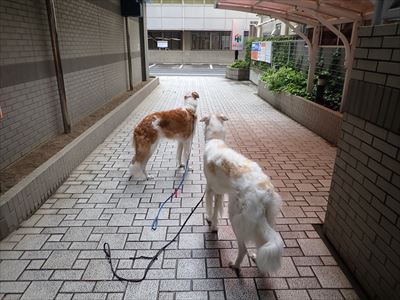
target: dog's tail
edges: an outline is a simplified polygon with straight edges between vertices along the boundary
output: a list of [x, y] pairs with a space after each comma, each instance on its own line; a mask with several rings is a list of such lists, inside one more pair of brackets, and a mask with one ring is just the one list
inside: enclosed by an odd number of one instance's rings
[[281, 267], [281, 261], [283, 249], [283, 242], [280, 236], [277, 232], [267, 225], [268, 227], [267, 231], [265, 232], [267, 240], [267, 242], [260, 247], [257, 252], [256, 259], [256, 263], [261, 272], [266, 273], [273, 272], [277, 270]]
[[257, 265], [262, 272], [266, 273], [275, 271], [280, 268], [281, 264], [281, 260], [283, 249], [283, 242], [280, 236], [273, 228], [275, 224], [275, 219], [280, 211], [281, 203], [281, 198], [278, 193], [277, 193], [271, 189], [269, 189], [263, 198], [263, 205], [264, 203], [266, 221], [267, 221], [265, 233], [265, 239], [267, 242], [260, 247], [257, 254], [256, 259]]
[[263, 198], [263, 202], [265, 210], [265, 215], [268, 223], [272, 228], [275, 224], [275, 219], [278, 214], [280, 211], [282, 201], [280, 195], [271, 189], [269, 189]]

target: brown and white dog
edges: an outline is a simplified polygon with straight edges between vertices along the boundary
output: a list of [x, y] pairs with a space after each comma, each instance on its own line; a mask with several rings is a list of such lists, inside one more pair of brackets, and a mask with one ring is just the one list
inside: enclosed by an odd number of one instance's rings
[[259, 269], [266, 274], [280, 268], [283, 249], [283, 242], [279, 235], [274, 229], [275, 219], [280, 210], [281, 200], [280, 196], [276, 193], [269, 177], [265, 174], [257, 163], [248, 159], [239, 153], [228, 147], [224, 142], [225, 134], [223, 123], [228, 120], [224, 115], [212, 115], [204, 118], [199, 122], [205, 122], [205, 132], [204, 171], [207, 180], [206, 195], [206, 203], [207, 217], [213, 231], [217, 230], [217, 214], [223, 210], [223, 194], [229, 194], [228, 214], [230, 222], [237, 239], [239, 251], [235, 262], [229, 263], [232, 268], [238, 269], [247, 251], [245, 243], [249, 241], [256, 243], [257, 256], [253, 256]]
[[130, 170], [132, 177], [138, 180], [144, 180], [153, 178], [153, 176], [148, 176], [145, 169], [149, 159], [155, 150], [160, 139], [164, 137], [170, 139], [177, 140], [178, 144], [176, 157], [180, 168], [185, 166], [182, 160], [182, 151], [184, 154], [184, 162], [186, 162], [189, 156], [191, 143], [195, 130], [197, 103], [199, 95], [196, 91], [184, 96], [185, 103], [184, 108], [180, 108], [172, 110], [152, 113], [146, 116], [135, 128], [133, 134], [133, 143], [135, 150], [135, 154], [132, 159], [132, 163]]

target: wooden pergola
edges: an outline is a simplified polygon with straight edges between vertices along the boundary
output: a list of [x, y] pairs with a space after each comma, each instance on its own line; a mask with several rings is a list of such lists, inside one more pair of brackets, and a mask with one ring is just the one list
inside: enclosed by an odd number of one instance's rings
[[[342, 95], [341, 110], [346, 100], [351, 73], [354, 55], [354, 50], [356, 45], [358, 28], [364, 20], [371, 19], [375, 9], [375, 3], [382, 0], [369, 1], [371, 0], [263, 0], [217, 0], [215, 6], [216, 8], [248, 12], [271, 17], [282, 21], [297, 34], [304, 39], [308, 47], [309, 70], [308, 72], [307, 91], [311, 92], [316, 67], [317, 55], [321, 26], [325, 26], [341, 40], [345, 49], [345, 58], [344, 62], [345, 76]], [[353, 23], [350, 42], [346, 37], [335, 25], [343, 23]], [[299, 24], [304, 24], [313, 27], [313, 35], [311, 40], [295, 26], [291, 22]]]

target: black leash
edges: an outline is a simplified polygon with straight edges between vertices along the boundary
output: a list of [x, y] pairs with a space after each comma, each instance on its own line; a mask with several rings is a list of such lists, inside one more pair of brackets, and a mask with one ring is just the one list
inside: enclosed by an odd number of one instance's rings
[[180, 234], [183, 229], [191, 216], [198, 207], [203, 200], [205, 195], [205, 191], [200, 200], [193, 209], [173, 239], [160, 249], [159, 249], [155, 255], [151, 257], [149, 256], [144, 256], [136, 257], [136, 251], [134, 257], [129, 257], [134, 261], [138, 259], [144, 259], [151, 260], [145, 270], [142, 278], [135, 279], [125, 278], [117, 274], [117, 269], [113, 267], [112, 262], [111, 251], [110, 246], [106, 241], [103, 245], [103, 250], [110, 265], [112, 273], [117, 279], [121, 281], [134, 282], [139, 282], [143, 281], [146, 277], [149, 270], [153, 264], [158, 258], [158, 257], [169, 245], [173, 243]]

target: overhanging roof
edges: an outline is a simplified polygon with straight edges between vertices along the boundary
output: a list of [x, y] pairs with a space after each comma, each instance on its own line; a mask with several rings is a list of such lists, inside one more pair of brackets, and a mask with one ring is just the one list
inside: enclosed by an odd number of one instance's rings
[[270, 16], [273, 18], [282, 19], [293, 22], [315, 26], [319, 24], [319, 18], [322, 18], [332, 24], [337, 23], [360, 21], [371, 18], [374, 11], [374, 6], [373, 1], [369, 0], [266, 0], [262, 1], [250, 0], [216, 0], [216, 8], [234, 10], [248, 12]]

